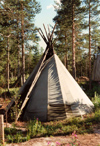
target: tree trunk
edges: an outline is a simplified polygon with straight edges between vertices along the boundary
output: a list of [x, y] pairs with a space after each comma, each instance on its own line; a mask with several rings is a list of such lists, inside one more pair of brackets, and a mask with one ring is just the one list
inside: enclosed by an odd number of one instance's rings
[[22, 35], [22, 84], [24, 84], [25, 80], [25, 54], [24, 41], [24, 22], [23, 9], [23, 3], [21, 3], [22, 8], [22, 12], [21, 25], [22, 33], [21, 31]]
[[66, 51], [64, 58], [64, 63], [66, 68], [68, 69], [68, 56]]
[[[17, 78], [19, 78], [20, 74], [20, 53], [19, 40], [20, 39], [19, 36], [19, 32], [16, 33], [18, 33], [17, 36], [17, 42], [18, 54], [18, 65], [17, 74]], [[17, 29], [19, 26], [19, 20], [17, 15]]]
[[87, 68], [87, 60], [86, 63], [86, 77], [88, 77]]
[[90, 0], [89, 1], [89, 89], [91, 89], [91, 27], [90, 20], [91, 16], [90, 9]]
[[83, 75], [82, 72], [82, 64], [81, 67], [81, 77]]
[[[66, 68], [68, 69], [68, 53], [67, 52], [69, 51], [66, 51], [64, 58], [64, 63]], [[66, 31], [65, 34], [65, 50], [67, 50], [67, 40]]]
[[9, 37], [7, 37], [7, 83], [8, 93], [9, 91]]
[[96, 54], [97, 53], [97, 49], [96, 46], [97, 48], [96, 43], [96, 39], [95, 41], [95, 49], [94, 53]]
[[73, 76], [75, 80], [76, 78], [76, 73], [75, 60], [75, 29], [74, 16], [74, 0], [72, 2], [72, 64]]
[[17, 79], [19, 77], [20, 73], [20, 49], [18, 44], [18, 68]]

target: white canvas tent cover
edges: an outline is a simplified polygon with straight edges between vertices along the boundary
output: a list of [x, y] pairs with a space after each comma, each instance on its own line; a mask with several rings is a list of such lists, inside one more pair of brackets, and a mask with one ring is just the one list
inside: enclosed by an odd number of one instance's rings
[[93, 81], [100, 81], [100, 52], [99, 54], [95, 54], [95, 58], [93, 67], [92, 78]]
[[57, 120], [66, 118], [74, 116], [81, 116], [88, 113], [92, 111], [93, 105], [93, 104], [76, 82], [68, 71], [62, 63], [56, 54], [53, 54], [44, 64], [44, 69], [43, 69], [39, 78], [35, 86], [30, 95], [29, 100], [27, 106], [24, 111], [23, 118], [25, 120], [34, 119], [34, 117], [37, 118], [39, 118], [39, 120], [44, 121]]
[[[54, 52], [52, 42], [52, 34], [49, 33], [47, 37], [49, 36], [48, 40], [46, 39], [44, 35], [41, 34], [44, 40], [47, 44], [47, 47], [37, 66], [35, 68], [23, 86], [20, 90], [20, 100], [22, 103], [20, 107], [20, 111], [17, 118], [21, 117], [21, 119], [26, 120], [37, 118], [41, 121], [46, 121], [63, 119], [75, 116], [81, 116], [83, 115], [91, 112], [94, 106], [93, 104], [74, 79], [62, 63], [58, 57]], [[8, 109], [13, 105], [14, 101], [13, 99], [9, 105], [8, 104]]]

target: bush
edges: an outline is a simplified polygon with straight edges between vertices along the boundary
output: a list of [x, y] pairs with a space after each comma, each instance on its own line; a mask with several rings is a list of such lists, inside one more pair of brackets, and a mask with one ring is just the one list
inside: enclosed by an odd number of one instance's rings
[[15, 129], [17, 128], [5, 128], [5, 138], [8, 143], [17, 143], [27, 141], [27, 137], [25, 137], [23, 132], [20, 130]]
[[0, 87], [2, 87], [2, 88], [6, 86], [6, 78], [2, 75], [0, 75]]
[[46, 130], [43, 126], [40, 121], [37, 120], [39, 119], [36, 119], [32, 120], [34, 121], [30, 120], [27, 125], [27, 132], [28, 130], [27, 135], [28, 139], [30, 137], [31, 138], [35, 136], [44, 135], [46, 132]]
[[100, 95], [99, 95], [95, 92], [94, 98], [92, 98], [92, 101], [94, 105], [95, 109], [96, 112], [99, 108], [100, 110]]

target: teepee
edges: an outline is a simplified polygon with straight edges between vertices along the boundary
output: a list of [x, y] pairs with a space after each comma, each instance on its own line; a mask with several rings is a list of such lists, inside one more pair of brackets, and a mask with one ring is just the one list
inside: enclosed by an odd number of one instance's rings
[[94, 60], [95, 58], [94, 62], [92, 76], [92, 80], [95, 81], [100, 81], [100, 53], [96, 54], [95, 53]]
[[[94, 106], [93, 104], [80, 87], [62, 63], [59, 58], [54, 52], [52, 40], [52, 37], [54, 29], [53, 30], [51, 34], [47, 34], [47, 32], [45, 28], [46, 34], [46, 38], [44, 35], [41, 29], [38, 31], [46, 43], [47, 45], [46, 49], [42, 57], [37, 65], [23, 86], [20, 90], [20, 95], [21, 95], [20, 99], [22, 102], [20, 109], [17, 119], [21, 116], [23, 120], [28, 120], [32, 119], [37, 118], [41, 121], [47, 121], [63, 119], [75, 116], [81, 116], [90, 112], [91, 112]], [[10, 107], [13, 103], [13, 100], [10, 105]]]

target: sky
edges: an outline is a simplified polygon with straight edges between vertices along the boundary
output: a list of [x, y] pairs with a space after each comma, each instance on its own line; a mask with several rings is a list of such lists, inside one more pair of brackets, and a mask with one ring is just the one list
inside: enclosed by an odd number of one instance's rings
[[[59, 3], [60, 3], [60, 0], [37, 0], [37, 2], [39, 2], [41, 6], [42, 9], [40, 13], [36, 15], [35, 20], [35, 25], [43, 30], [44, 33], [43, 23], [44, 24], [45, 24], [46, 29], [48, 24], [54, 26], [53, 18], [56, 16], [56, 12], [54, 10], [54, 6], [53, 8], [54, 2], [55, 1]], [[46, 45], [44, 41], [42, 39], [40, 35], [39, 34], [41, 41], [39, 42], [39, 46], [44, 48], [45, 50]]]

